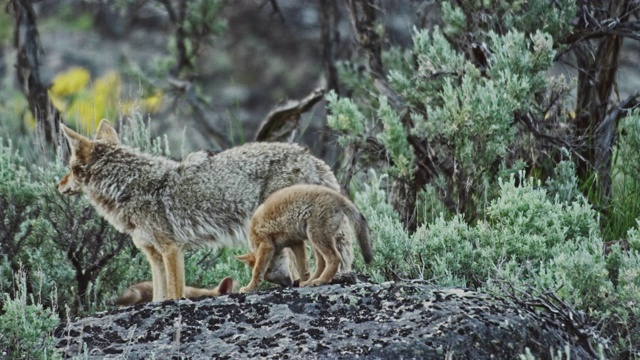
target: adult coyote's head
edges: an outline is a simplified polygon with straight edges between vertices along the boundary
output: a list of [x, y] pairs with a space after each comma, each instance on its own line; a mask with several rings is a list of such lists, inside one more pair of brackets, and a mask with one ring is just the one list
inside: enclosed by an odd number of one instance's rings
[[96, 143], [116, 144], [119, 143], [118, 136], [115, 130], [107, 120], [103, 119], [97, 128], [95, 139], [92, 140], [74, 131], [62, 124], [61, 127], [70, 145], [71, 155], [69, 160], [70, 172], [65, 175], [59, 182], [57, 186], [60, 193], [67, 195], [73, 195], [81, 192], [81, 185], [87, 177], [87, 170], [95, 160], [95, 149]]

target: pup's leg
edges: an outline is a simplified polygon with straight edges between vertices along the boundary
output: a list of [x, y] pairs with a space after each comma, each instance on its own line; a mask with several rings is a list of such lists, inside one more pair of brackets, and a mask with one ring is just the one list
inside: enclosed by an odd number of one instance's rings
[[184, 298], [185, 294], [184, 263], [184, 257], [180, 248], [174, 244], [168, 244], [164, 246], [162, 255], [164, 262], [166, 275], [167, 289], [166, 299], [175, 299]]
[[302, 286], [310, 286], [311, 282], [320, 277], [323, 272], [325, 268], [325, 260], [323, 256], [317, 249], [314, 243], [312, 242], [312, 246], [313, 250], [316, 268], [313, 274], [309, 279], [305, 281], [301, 281], [299, 285]]
[[309, 279], [310, 275], [309, 267], [309, 263], [307, 257], [306, 245], [304, 242], [300, 242], [300, 243], [292, 246], [291, 249], [295, 256], [296, 266], [300, 278], [299, 281], [305, 281]]
[[332, 237], [324, 235], [316, 235], [316, 238], [314, 242], [317, 249], [317, 253], [323, 257], [325, 266], [324, 269], [319, 277], [309, 282], [309, 285], [314, 286], [326, 284], [330, 283], [333, 278], [336, 274], [340, 265], [340, 254], [336, 248], [334, 239]]
[[275, 253], [275, 249], [272, 243], [269, 239], [262, 241], [257, 239], [252, 243], [259, 243], [255, 253], [255, 263], [252, 274], [252, 278], [249, 284], [239, 290], [240, 293], [244, 293], [254, 291], [259, 285], [262, 280]]
[[140, 247], [146, 256], [150, 264], [152, 274], [153, 294], [153, 301], [161, 301], [165, 299], [167, 294], [166, 283], [167, 283], [164, 262], [162, 254], [152, 245], [148, 244]]
[[356, 238], [356, 235], [350, 222], [346, 216], [342, 220], [341, 224], [336, 236], [336, 248], [340, 254], [341, 260], [340, 266], [338, 272], [332, 281], [332, 283], [351, 284], [357, 283], [357, 279], [355, 273], [352, 272], [352, 265], [354, 258], [354, 254], [352, 240]]

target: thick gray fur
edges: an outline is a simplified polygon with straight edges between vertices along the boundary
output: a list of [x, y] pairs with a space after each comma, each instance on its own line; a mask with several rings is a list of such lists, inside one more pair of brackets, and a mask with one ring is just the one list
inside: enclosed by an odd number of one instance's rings
[[181, 162], [158, 156], [153, 156], [123, 145], [97, 144], [96, 152], [100, 154], [88, 171], [89, 182], [83, 186], [91, 188], [89, 192], [95, 200], [94, 204], [100, 211], [118, 230], [150, 239], [160, 234], [172, 239], [186, 250], [208, 246], [220, 242], [229, 245], [236, 240], [245, 240], [249, 219], [259, 204], [274, 191], [298, 183], [323, 185], [339, 191], [339, 184], [328, 166], [299, 145], [282, 143], [250, 143], [214, 155], [203, 151], [190, 154]]

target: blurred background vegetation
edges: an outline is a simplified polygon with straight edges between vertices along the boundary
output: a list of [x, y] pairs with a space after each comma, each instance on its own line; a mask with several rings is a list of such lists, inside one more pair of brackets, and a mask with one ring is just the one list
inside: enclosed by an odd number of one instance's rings
[[[83, 197], [65, 197], [55, 191], [56, 182], [66, 173], [66, 147], [57, 130], [59, 121], [90, 135], [103, 117], [115, 123], [124, 143], [157, 154], [180, 158], [190, 151], [206, 148], [218, 151], [253, 140], [300, 141], [332, 166], [340, 181], [369, 220], [377, 260], [367, 268], [357, 256], [356, 269], [374, 281], [419, 280], [442, 286], [462, 286], [509, 296], [518, 301], [551, 307], [603, 358], [637, 358], [640, 354], [640, 144], [639, 1], [608, 1], [483, 1], [267, 0], [215, 1], [197, 0], [41, 1], [11, 0], [0, 16], [0, 207], [0, 347], [8, 354], [55, 358], [48, 335], [61, 319], [113, 309], [113, 299], [131, 284], [150, 278], [149, 265], [129, 239], [100, 218]], [[241, 283], [248, 282], [248, 268], [231, 257], [245, 249], [202, 250], [187, 254], [187, 284], [211, 288], [229, 274]]]

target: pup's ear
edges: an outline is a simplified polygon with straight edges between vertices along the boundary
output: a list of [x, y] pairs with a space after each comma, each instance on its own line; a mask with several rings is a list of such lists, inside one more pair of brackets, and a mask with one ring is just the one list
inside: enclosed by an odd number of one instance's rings
[[101, 140], [111, 144], [118, 144], [119, 140], [118, 135], [114, 128], [111, 125], [107, 119], [102, 119], [99, 125], [95, 136], [95, 140]]
[[238, 260], [244, 263], [250, 267], [253, 268], [255, 263], [255, 257], [253, 253], [247, 253], [247, 254], [236, 256], [234, 257]]
[[74, 131], [63, 124], [60, 124], [62, 130], [69, 143], [72, 154], [77, 158], [82, 161], [86, 161], [90, 156], [93, 149], [93, 145], [90, 139]]
[[234, 283], [232, 277], [226, 277], [220, 282], [218, 286], [218, 290], [220, 295], [233, 293], [234, 291]]

